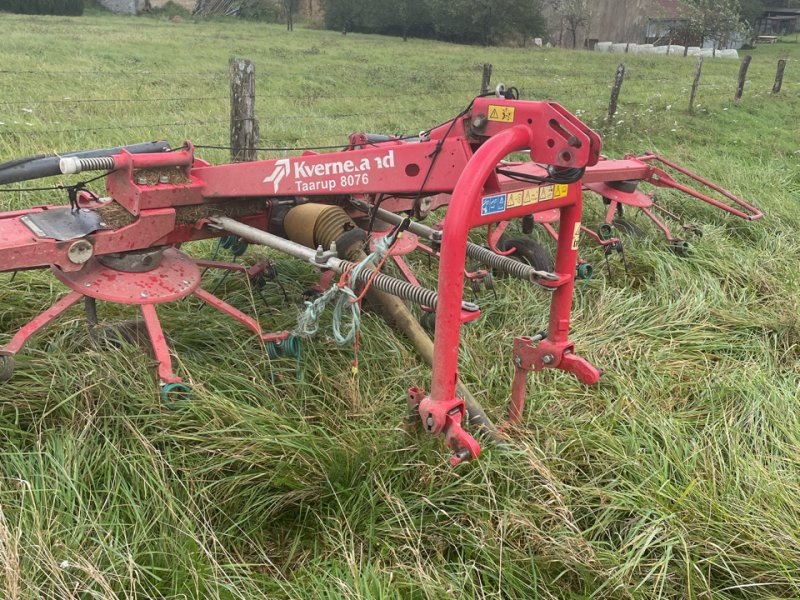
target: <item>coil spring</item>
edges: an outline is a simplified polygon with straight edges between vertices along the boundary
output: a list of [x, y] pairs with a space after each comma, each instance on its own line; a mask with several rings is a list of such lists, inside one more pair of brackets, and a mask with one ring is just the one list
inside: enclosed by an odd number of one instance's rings
[[297, 336], [291, 335], [281, 342], [267, 342], [266, 345], [267, 352], [270, 359], [274, 360], [282, 356], [294, 358], [299, 358], [301, 353], [301, 339]]
[[81, 158], [80, 163], [81, 171], [89, 171], [110, 170], [114, 169], [114, 157], [95, 157], [93, 158]]
[[[525, 280], [530, 281], [537, 276], [538, 271], [531, 266], [504, 256], [499, 255], [486, 248], [473, 243], [468, 243], [467, 252], [470, 257], [483, 263], [493, 268], [498, 269], [515, 277]], [[556, 276], [542, 278], [550, 280], [558, 280]]]
[[[372, 284], [379, 290], [420, 305], [435, 308], [438, 300], [438, 294], [434, 291], [423, 288], [381, 273], [378, 273], [375, 277]], [[372, 276], [374, 271], [366, 269], [359, 274], [358, 283], [365, 284]]]

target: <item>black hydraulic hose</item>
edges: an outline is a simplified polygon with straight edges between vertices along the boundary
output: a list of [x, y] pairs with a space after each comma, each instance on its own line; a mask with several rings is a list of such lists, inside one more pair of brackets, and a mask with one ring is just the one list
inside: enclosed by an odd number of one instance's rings
[[42, 155], [10, 161], [0, 164], [0, 185], [25, 181], [63, 174], [58, 166], [60, 159], [66, 157], [92, 158], [112, 156], [120, 153], [122, 149], [134, 154], [165, 152], [170, 149], [167, 141], [154, 141], [119, 147], [76, 152], [60, 155]]

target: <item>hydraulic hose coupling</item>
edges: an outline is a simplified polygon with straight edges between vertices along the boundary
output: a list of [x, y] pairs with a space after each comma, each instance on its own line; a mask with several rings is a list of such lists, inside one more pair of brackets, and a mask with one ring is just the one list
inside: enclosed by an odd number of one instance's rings
[[79, 158], [81, 157], [64, 157], [59, 162], [59, 167], [62, 174], [76, 174], [85, 171], [114, 170], [114, 157]]

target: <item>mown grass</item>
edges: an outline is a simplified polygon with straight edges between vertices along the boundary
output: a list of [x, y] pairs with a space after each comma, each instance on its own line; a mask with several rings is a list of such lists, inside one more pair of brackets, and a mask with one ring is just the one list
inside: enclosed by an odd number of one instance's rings
[[[77, 309], [23, 351], [14, 378], [0, 387], [0, 595], [5, 598], [298, 598], [800, 598], [800, 235], [800, 119], [799, 45], [786, 43], [756, 49], [741, 104], [732, 104], [738, 61], [706, 61], [697, 114], [686, 114], [693, 59], [625, 56], [629, 73], [613, 125], [603, 122], [608, 91], [619, 56], [556, 50], [489, 49], [297, 29], [235, 22], [177, 22], [96, 15], [77, 19], [1, 16], [0, 159], [165, 138], [215, 145], [227, 143], [227, 57], [250, 57], [257, 65], [262, 144], [269, 146], [341, 143], [350, 131], [415, 132], [454, 115], [478, 88], [482, 62], [494, 63], [494, 80], [519, 87], [524, 98], [553, 98], [602, 131], [609, 155], [657, 150], [707, 175], [768, 211], [764, 222], [744, 223], [690, 202], [666, 199], [704, 229], [688, 260], [669, 255], [656, 231], [628, 242], [629, 275], [599, 273], [576, 296], [574, 336], [579, 352], [608, 371], [599, 387], [587, 389], [560, 372], [533, 376], [526, 415], [507, 453], [487, 447], [480, 460], [452, 470], [439, 441], [403, 430], [405, 388], [428, 381], [429, 371], [405, 342], [374, 315], [365, 316], [359, 374], [350, 374], [352, 351], [337, 348], [325, 334], [305, 346], [301, 363], [271, 359], [237, 324], [189, 301], [159, 308], [183, 374], [196, 389], [191, 403], [173, 412], [159, 407], [152, 365], [137, 347], [102, 353], [91, 344]], [[512, 373], [509, 351], [513, 335], [542, 328], [546, 299], [515, 282], [499, 281], [498, 300], [483, 295], [484, 318], [464, 331], [462, 377], [494, 418], [502, 419]], [[225, 284], [225, 297], [276, 328], [291, 327], [299, 310], [295, 301], [314, 278], [311, 269], [274, 255], [292, 303], [270, 286], [268, 308], [237, 279]], [[11, 333], [64, 291], [50, 276], [21, 273], [0, 285], [0, 331]], [[63, 200], [44, 193], [3, 195], [4, 208]], [[782, 94], [770, 96], [776, 59], [791, 57]], [[112, 320], [132, 316], [125, 308], [103, 306], [101, 317]], [[598, 222], [603, 207], [589, 198], [585, 222]], [[600, 266], [602, 257], [585, 241], [582, 253]], [[226, 151], [202, 151], [213, 163], [226, 160]], [[267, 254], [255, 248], [246, 260]]]

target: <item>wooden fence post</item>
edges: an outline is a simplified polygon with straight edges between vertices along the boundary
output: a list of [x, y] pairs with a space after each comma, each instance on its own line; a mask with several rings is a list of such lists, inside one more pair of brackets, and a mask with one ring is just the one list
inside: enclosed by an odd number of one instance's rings
[[617, 110], [617, 106], [619, 95], [624, 78], [625, 71], [625, 67], [624, 63], [620, 63], [617, 68], [613, 85], [608, 110], [608, 121], [611, 122]]
[[772, 91], [772, 94], [776, 94], [780, 92], [782, 85], [783, 77], [786, 65], [786, 59], [780, 59], [778, 62], [776, 76]]
[[251, 61], [243, 59], [231, 58], [229, 62], [230, 88], [230, 135], [231, 157], [232, 162], [244, 162], [257, 160], [257, 148], [259, 140], [259, 127], [255, 115], [255, 68]]
[[752, 57], [751, 55], [746, 55], [742, 61], [739, 72], [737, 89], [734, 100], [737, 104], [742, 97], [747, 73]]
[[480, 94], [483, 95], [488, 93], [492, 72], [492, 64], [484, 63], [483, 66], [483, 71], [481, 87]]
[[689, 113], [693, 115], [696, 98], [698, 88], [701, 75], [703, 60], [703, 56], [698, 56], [696, 62], [696, 66], [694, 78], [692, 86], [691, 91], [689, 106]]

